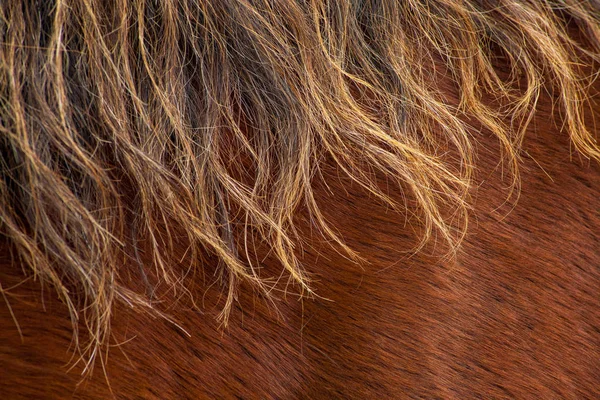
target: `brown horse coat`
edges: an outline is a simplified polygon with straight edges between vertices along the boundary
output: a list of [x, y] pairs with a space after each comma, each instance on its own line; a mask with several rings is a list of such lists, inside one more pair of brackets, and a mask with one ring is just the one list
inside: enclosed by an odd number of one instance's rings
[[[126, 222], [140, 231], [116, 237], [125, 242], [116, 280], [127, 290], [105, 309], [110, 326], [101, 342], [94, 336], [97, 313], [86, 314], [105, 292], [94, 292], [69, 274], [70, 262], [52, 259], [35, 271], [19, 246], [18, 231], [35, 238], [36, 227], [16, 199], [13, 184], [26, 186], [31, 180], [18, 181], [11, 172], [22, 142], [12, 141], [19, 110], [0, 113], [3, 139], [2, 244], [0, 255], [0, 290], [7, 304], [0, 307], [0, 397], [10, 399], [57, 398], [391, 398], [600, 398], [600, 170], [594, 115], [599, 116], [598, 83], [593, 83], [582, 96], [587, 111], [578, 122], [589, 129], [589, 137], [577, 140], [578, 127], [569, 126], [569, 106], [561, 106], [566, 89], [558, 84], [539, 91], [522, 137], [513, 143], [520, 177], [515, 194], [507, 200], [514, 182], [504, 140], [480, 108], [458, 113], [470, 147], [466, 159], [462, 145], [455, 146], [443, 118], [429, 123], [439, 146], [417, 166], [436, 168], [432, 160], [443, 159], [447, 167], [431, 174], [464, 173], [461, 163], [472, 162], [473, 172], [441, 189], [430, 177], [428, 191], [455, 189], [468, 210], [462, 215], [454, 202], [435, 200], [444, 225], [429, 228], [426, 202], [419, 201], [420, 190], [389, 176], [399, 170], [380, 168], [369, 153], [352, 165], [338, 160], [336, 151], [310, 154], [321, 159], [317, 173], [311, 175], [310, 188], [319, 212], [317, 216], [309, 203], [279, 200], [282, 206], [294, 205], [290, 216], [265, 208], [293, 240], [294, 246], [280, 245], [299, 261], [284, 258], [274, 243], [283, 236], [262, 233], [261, 219], [221, 182], [221, 192], [235, 200], [213, 202], [215, 233], [236, 257], [257, 266], [258, 282], [240, 272], [233, 292], [229, 290], [237, 265], [219, 247], [200, 242], [201, 251], [191, 252], [184, 218], [173, 212], [173, 225], [163, 221], [143, 232], [144, 217], [122, 212]], [[461, 102], [495, 110], [511, 109], [508, 96], [495, 98], [490, 87], [475, 104], [464, 92], [469, 86], [441, 51], [423, 64], [424, 78], [443, 95], [443, 109], [462, 110]], [[577, 79], [592, 76], [598, 69], [598, 42], [593, 41], [599, 9], [578, 8], [567, 0], [560, 20], [582, 44], [565, 58], [582, 62]], [[243, 152], [235, 131], [226, 131], [221, 149], [236, 163], [227, 166], [231, 178], [251, 186], [262, 179], [254, 169], [267, 166], [266, 159], [294, 149], [273, 140], [262, 162]], [[137, 180], [123, 164], [114, 164], [111, 179], [122, 176], [123, 196], [111, 205], [138, 211]], [[489, 57], [498, 76], [522, 91], [528, 84], [510, 78], [515, 71], [510, 56], [490, 45], [499, 57]], [[377, 78], [364, 76], [372, 91], [362, 92], [358, 78], [346, 86], [365, 105], [378, 96]], [[3, 27], [3, 77], [13, 77], [18, 68], [9, 63], [10, 28]], [[139, 70], [131, 76], [140, 93], [164, 82], [153, 82]], [[35, 110], [22, 113], [29, 132], [52, 130], [35, 119]], [[163, 248], [170, 275], [179, 279], [168, 281], [157, 266], [156, 248]], [[295, 160], [291, 154], [270, 164], [270, 180]], [[148, 232], [171, 232], [174, 243], [154, 245]], [[50, 255], [59, 242], [40, 238], [36, 244]], [[17, 12], [2, 4], [3, 19], [18, 25]], [[554, 74], [553, 64], [538, 60], [539, 74]], [[369, 184], [349, 174], [354, 166], [367, 172]], [[146, 100], [170, 115], [171, 106], [149, 96]], [[12, 104], [36, 104], [24, 85], [23, 98]], [[244, 135], [253, 136], [251, 121], [239, 122]], [[505, 114], [496, 114], [507, 125], [524, 123]], [[6, 80], [1, 100], [15, 99]], [[70, 189], [86, 208], [89, 195]], [[34, 195], [24, 190], [22, 205], [33, 203]], [[56, 282], [42, 274], [46, 271], [60, 271]], [[201, 258], [200, 267], [190, 268], [187, 259]], [[224, 306], [231, 308], [225, 327], [221, 315]], [[258, 219], [249, 227], [242, 223], [247, 214]], [[472, 3], [494, 12], [494, 6], [485, 1]], [[533, 10], [542, 2], [530, 1], [521, 6]], [[73, 175], [83, 165], [73, 155]], [[377, 148], [383, 151], [395, 145], [391, 139]], [[333, 235], [324, 234], [323, 221], [332, 227]], [[470, 223], [463, 233], [460, 220], [466, 216]], [[517, 2], [505, 1], [501, 7], [521, 7]], [[168, 206], [149, 196], [151, 206]], [[352, 253], [334, 242], [339, 236]], [[457, 186], [468, 180], [466, 195]], [[37, 85], [26, 73], [22, 81]], [[242, 245], [245, 233], [252, 246]], [[65, 124], [78, 125], [77, 116]], [[439, 1], [434, 5], [462, 3]], [[249, 177], [239, 171], [253, 170]]]

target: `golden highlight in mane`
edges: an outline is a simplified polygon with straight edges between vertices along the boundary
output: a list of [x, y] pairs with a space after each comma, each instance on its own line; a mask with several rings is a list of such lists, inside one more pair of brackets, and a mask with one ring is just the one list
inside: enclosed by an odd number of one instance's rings
[[[313, 0], [65, 0], [43, 1], [10, 0], [0, 3], [0, 230], [27, 274], [53, 286], [70, 311], [76, 338], [81, 325], [89, 337], [78, 349], [89, 366], [107, 341], [113, 305], [118, 301], [152, 312], [152, 296], [127, 284], [127, 265], [143, 245], [142, 277], [151, 270], [172, 287], [183, 286], [172, 266], [183, 262], [174, 248], [184, 245], [188, 270], [202, 270], [209, 260], [219, 260], [219, 279], [228, 293], [222, 315], [225, 323], [240, 282], [249, 282], [268, 294], [278, 277], [265, 276], [254, 257], [254, 246], [264, 246], [279, 262], [286, 276], [305, 293], [312, 288], [298, 258], [302, 237], [293, 218], [299, 208], [306, 210], [319, 234], [353, 259], [360, 260], [329, 221], [322, 216], [313, 191], [325, 161], [399, 212], [408, 212], [423, 229], [421, 246], [432, 239], [446, 243], [452, 256], [466, 231], [473, 172], [477, 167], [476, 136], [484, 131], [495, 135], [502, 150], [498, 157], [510, 178], [510, 193], [518, 193], [521, 145], [541, 92], [551, 91], [557, 100], [555, 107], [576, 150], [584, 157], [600, 160], [600, 148], [584, 122], [592, 103], [589, 87], [597, 76], [600, 59], [600, 2], [565, 0]], [[377, 173], [406, 192], [406, 204], [396, 204], [374, 181]], [[435, 80], [443, 78], [457, 85], [459, 100], [451, 105]], [[497, 62], [500, 57], [509, 68], [499, 72]]]

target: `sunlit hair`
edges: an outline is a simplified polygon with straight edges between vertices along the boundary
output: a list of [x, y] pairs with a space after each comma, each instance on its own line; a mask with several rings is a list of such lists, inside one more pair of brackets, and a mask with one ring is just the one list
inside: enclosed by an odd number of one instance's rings
[[[222, 317], [226, 322], [239, 282], [246, 281], [268, 293], [278, 276], [264, 276], [251, 256], [254, 242], [266, 247], [301, 293], [310, 292], [311, 284], [299, 262], [296, 249], [301, 239], [294, 216], [299, 208], [305, 209], [318, 232], [347, 256], [360, 260], [321, 212], [314, 195], [314, 183], [326, 162], [395, 210], [411, 213], [422, 227], [421, 246], [432, 239], [446, 243], [449, 255], [456, 251], [467, 228], [469, 195], [477, 162], [475, 146], [479, 132], [493, 133], [501, 147], [501, 160], [513, 194], [518, 193], [521, 144], [542, 92], [553, 92], [564, 133], [582, 156], [600, 160], [600, 148], [583, 120], [591, 105], [589, 89], [600, 58], [600, 2], [573, 0], [378, 0], [368, 1], [332, 0], [70, 0], [36, 1], [14, 0], [0, 2], [0, 232], [7, 238], [26, 273], [52, 285], [69, 308], [75, 332], [82, 323], [89, 337], [79, 350], [90, 365], [107, 338], [113, 305], [119, 300], [149, 311], [153, 306], [146, 292], [122, 284], [122, 267], [132, 255], [128, 249], [143, 241], [149, 250], [144, 267], [175, 287], [181, 283], [172, 266], [182, 261], [174, 248], [184, 243], [191, 269], [203, 268], [207, 256], [218, 260], [226, 295]], [[384, 176], [415, 202], [398, 204], [375, 183], [375, 175]], [[456, 102], [450, 102], [436, 80], [453, 82], [459, 94]], [[499, 58], [509, 68], [502, 73], [496, 68]]]

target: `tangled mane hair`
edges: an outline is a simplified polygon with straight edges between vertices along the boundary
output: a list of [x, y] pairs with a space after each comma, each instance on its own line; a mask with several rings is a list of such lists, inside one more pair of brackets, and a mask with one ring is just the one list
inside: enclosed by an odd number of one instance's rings
[[[0, 3], [0, 231], [27, 274], [53, 286], [70, 311], [76, 340], [80, 324], [90, 338], [77, 347], [89, 367], [107, 339], [115, 301], [153, 311], [152, 296], [127, 284], [125, 266], [132, 257], [131, 249], [144, 242], [146, 262], [141, 271], [151, 271], [174, 288], [183, 285], [173, 266], [183, 262], [175, 247], [187, 248], [186, 269], [197, 270], [218, 259], [220, 280], [227, 294], [221, 316], [226, 323], [239, 282], [249, 282], [268, 294], [278, 277], [266, 276], [252, 256], [256, 243], [266, 247], [301, 293], [311, 292], [311, 283], [300, 262], [298, 248], [303, 243], [294, 216], [301, 207], [322, 236], [351, 258], [360, 259], [322, 214], [313, 189], [326, 161], [381, 201], [412, 215], [422, 228], [421, 246], [432, 238], [447, 243], [450, 256], [458, 247], [467, 227], [469, 196], [476, 164], [475, 145], [479, 131], [492, 132], [500, 146], [502, 163], [510, 178], [511, 193], [518, 193], [521, 145], [541, 93], [551, 91], [566, 134], [581, 156], [600, 160], [600, 148], [583, 120], [592, 104], [590, 87], [597, 74], [600, 57], [600, 3], [595, 0], [311, 0], [13, 0]], [[377, 174], [384, 176], [413, 200], [398, 204], [374, 182]], [[450, 80], [460, 92], [457, 103], [449, 104], [442, 88], [435, 84], [436, 75]], [[503, 72], [496, 68], [500, 57], [509, 68]]]

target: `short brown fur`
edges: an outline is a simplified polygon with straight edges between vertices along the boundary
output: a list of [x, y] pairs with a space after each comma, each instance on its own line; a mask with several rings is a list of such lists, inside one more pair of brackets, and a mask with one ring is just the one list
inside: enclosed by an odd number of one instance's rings
[[[261, 358], [262, 376], [276, 377], [271, 395], [290, 395], [273, 372], [278, 359], [286, 366], [299, 348], [276, 334], [274, 308], [284, 315], [288, 331], [304, 325], [300, 308], [278, 300], [281, 291], [304, 295], [319, 287], [320, 303], [335, 299], [340, 317], [311, 305], [320, 322], [356, 318], [364, 337], [350, 330], [349, 336], [384, 346], [392, 332], [414, 347], [445, 347], [439, 340], [490, 312], [485, 306], [467, 303], [452, 320], [434, 310], [449, 300], [437, 302], [431, 279], [455, 289], [475, 286], [473, 292], [445, 292], [477, 303], [496, 286], [487, 279], [512, 284], [506, 274], [521, 229], [535, 229], [548, 253], [540, 252], [538, 262], [550, 269], [560, 259], [555, 236], [526, 221], [560, 220], [563, 209], [529, 204], [526, 196], [509, 216], [507, 232], [495, 232], [490, 206], [501, 207], [505, 200], [543, 191], [554, 204], [572, 204], [581, 215], [559, 224], [584, 255], [578, 263], [597, 265], [598, 216], [585, 205], [599, 206], [594, 183], [600, 152], [594, 133], [596, 82], [600, 53], [600, 4], [570, 1], [242, 1], [85, 1], [5, 2], [0, 7], [0, 143], [2, 154], [0, 189], [0, 228], [4, 236], [7, 272], [0, 289], [11, 307], [16, 266], [56, 291], [70, 316], [76, 348], [87, 373], [99, 355], [106, 369], [111, 323], [123, 341], [126, 307], [150, 313], [132, 317], [133, 331], [143, 335], [144, 321], [154, 315], [169, 321], [158, 330], [188, 332], [186, 322], [211, 344], [223, 340], [235, 348], [235, 341], [214, 336], [216, 324], [195, 325], [191, 310], [207, 310], [203, 302], [221, 305], [220, 319], [226, 323], [236, 302], [248, 308], [255, 296], [269, 298], [276, 308], [260, 304], [250, 331], [241, 330], [238, 315], [228, 335], [242, 334], [238, 349], [210, 354], [219, 363], [239, 361], [246, 346], [258, 345], [252, 331], [275, 338], [274, 360]], [[329, 367], [321, 383], [337, 394], [367, 395], [382, 367], [402, 364], [393, 353], [371, 362], [354, 356], [369, 372], [350, 371], [347, 377], [333, 367], [340, 359], [321, 360], [313, 347], [307, 352]], [[397, 380], [396, 386], [415, 384], [426, 393], [462, 394], [449, 377], [458, 375], [455, 364], [420, 365], [417, 359], [402, 376], [432, 371], [450, 379], [427, 388], [425, 383]], [[429, 306], [388, 318], [376, 317], [372, 324], [353, 315], [349, 303], [372, 314], [377, 301], [403, 303], [421, 301]], [[448, 329], [430, 340], [402, 335], [397, 329], [421, 314]], [[584, 174], [571, 164], [552, 169], [549, 179], [565, 183], [554, 199], [551, 182], [540, 186], [541, 172], [575, 153], [593, 167]], [[376, 265], [387, 271], [398, 261], [424, 269], [394, 274], [396, 285], [373, 274]], [[306, 344], [352, 356], [331, 339], [315, 334]], [[17, 300], [11, 315], [21, 330], [24, 311]], [[300, 364], [294, 369], [302, 382], [312, 366]], [[319, 396], [301, 382], [293, 392]], [[469, 359], [468, 351], [449, 345], [453, 355]], [[343, 290], [351, 287], [365, 303], [356, 303]], [[466, 234], [478, 236], [484, 249], [476, 249], [474, 240], [463, 242]], [[233, 393], [249, 390], [222, 378]], [[492, 253], [499, 264], [477, 268]], [[380, 395], [394, 395], [393, 384], [381, 386]], [[450, 282], [453, 271], [470, 282]], [[416, 299], [394, 292], [401, 289], [419, 294]], [[518, 299], [545, 297], [534, 290]], [[366, 269], [365, 287], [354, 279]], [[548, 290], [557, 295], [570, 293], [561, 287]], [[447, 277], [435, 272], [451, 264]], [[164, 354], [164, 369], [175, 360]], [[122, 393], [135, 393], [116, 382]], [[567, 185], [582, 198], [572, 198]], [[139, 340], [152, 346], [154, 337]], [[49, 365], [61, 357], [48, 355]], [[554, 287], [542, 271], [544, 284]], [[488, 179], [497, 186], [481, 186]]]

